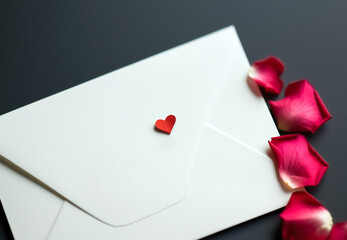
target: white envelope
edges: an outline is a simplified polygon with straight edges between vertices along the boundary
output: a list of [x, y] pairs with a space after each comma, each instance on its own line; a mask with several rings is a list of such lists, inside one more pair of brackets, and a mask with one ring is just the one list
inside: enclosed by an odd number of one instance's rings
[[[13, 188], [9, 182], [0, 185], [0, 195], [11, 226], [16, 239], [34, 239], [24, 233], [19, 212], [16, 208], [17, 203], [27, 207], [38, 205], [28, 216], [37, 220], [31, 230], [33, 236], [51, 239], [194, 239], [202, 237], [284, 206], [289, 198], [289, 193], [282, 189], [277, 177], [273, 162], [265, 153], [268, 149], [267, 140], [279, 134], [257, 86], [246, 81], [249, 64], [233, 27], [228, 27], [82, 84], [6, 114], [0, 116], [0, 152], [3, 164], [0, 170], [9, 173], [0, 179], [16, 179]], [[171, 135], [155, 131], [154, 124], [157, 119], [162, 119], [173, 113], [177, 119]], [[11, 194], [14, 190], [37, 196], [38, 200], [17, 202]], [[47, 215], [38, 210], [46, 206]], [[28, 219], [25, 226], [29, 226], [32, 220]]]

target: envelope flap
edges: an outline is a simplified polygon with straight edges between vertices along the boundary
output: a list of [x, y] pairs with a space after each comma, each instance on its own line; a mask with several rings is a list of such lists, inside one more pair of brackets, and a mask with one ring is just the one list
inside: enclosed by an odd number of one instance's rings
[[[108, 74], [6, 114], [0, 117], [0, 154], [50, 187], [79, 207], [95, 217], [114, 226], [123, 226], [137, 221], [183, 200], [189, 188], [189, 171], [201, 134], [210, 99], [229, 66], [233, 43], [237, 38], [234, 28], [230, 27], [185, 44]], [[164, 118], [171, 113], [178, 119], [170, 136], [153, 130], [156, 119]]]

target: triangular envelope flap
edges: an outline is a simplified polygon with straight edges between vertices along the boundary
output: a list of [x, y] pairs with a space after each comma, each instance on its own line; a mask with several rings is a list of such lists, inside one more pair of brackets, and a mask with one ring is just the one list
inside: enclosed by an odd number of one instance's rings
[[[200, 137], [211, 96], [226, 72], [232, 52], [233, 43], [237, 38], [234, 28], [230, 27], [141, 61], [6, 114], [0, 117], [0, 154], [50, 187], [82, 209], [97, 218], [114, 226], [122, 226], [132, 223], [173, 205], [183, 199], [189, 188], [189, 172]], [[171, 113], [178, 119], [170, 136], [153, 130], [156, 119], [164, 118]]]

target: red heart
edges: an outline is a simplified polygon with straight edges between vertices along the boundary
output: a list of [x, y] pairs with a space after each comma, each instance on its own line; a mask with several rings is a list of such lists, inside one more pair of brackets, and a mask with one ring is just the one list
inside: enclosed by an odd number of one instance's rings
[[170, 134], [175, 123], [176, 119], [177, 118], [173, 115], [168, 115], [165, 120], [160, 119], [156, 121], [155, 125], [158, 129], [167, 133]]

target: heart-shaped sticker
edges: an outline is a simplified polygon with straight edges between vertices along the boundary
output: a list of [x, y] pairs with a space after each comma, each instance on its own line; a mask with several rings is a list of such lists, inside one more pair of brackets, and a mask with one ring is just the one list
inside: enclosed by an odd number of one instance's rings
[[170, 134], [176, 121], [176, 117], [173, 115], [168, 115], [165, 120], [160, 119], [156, 121], [155, 125], [157, 129], [158, 129], [169, 134]]

